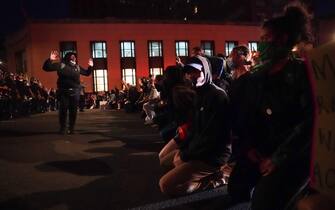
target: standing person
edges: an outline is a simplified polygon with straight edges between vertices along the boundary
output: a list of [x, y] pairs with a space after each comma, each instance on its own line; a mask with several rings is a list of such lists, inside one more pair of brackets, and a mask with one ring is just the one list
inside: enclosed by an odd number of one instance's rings
[[289, 5], [283, 15], [267, 20], [263, 25], [259, 47], [261, 64], [258, 68], [249, 78], [248, 84], [245, 88], [246, 93], [243, 102], [244, 106], [237, 112], [243, 116], [240, 127], [245, 129], [239, 131], [240, 150], [241, 155], [238, 159], [229, 179], [228, 190], [234, 202], [239, 202], [251, 200], [251, 210], [281, 210], [285, 207], [309, 176], [310, 160], [310, 150], [312, 139], [313, 115], [314, 106], [306, 66], [302, 60], [295, 59], [291, 54], [291, 49], [295, 45], [310, 38], [309, 27], [309, 15], [301, 5]]
[[[43, 70], [50, 72], [51, 71], [57, 71], [58, 77], [57, 83], [59, 98], [59, 122], [60, 126], [59, 133], [62, 134], [73, 134], [75, 125], [79, 100], [80, 92], [80, 75], [89, 76], [93, 69], [93, 60], [89, 58], [88, 64], [89, 66], [87, 70], [80, 67], [77, 63], [77, 57], [75, 53], [71, 52], [67, 53], [64, 58], [62, 62], [60, 62], [59, 57], [59, 53], [56, 51], [51, 51], [50, 58], [46, 60], [43, 66]], [[68, 110], [69, 112], [69, 123], [68, 130], [66, 129], [67, 115]]]
[[222, 165], [226, 163], [230, 155], [230, 128], [228, 114], [228, 107], [229, 103], [227, 94], [224, 91], [213, 84], [210, 72], [210, 67], [207, 59], [199, 55], [191, 58], [184, 68], [189, 77], [194, 85], [195, 95], [196, 93], [194, 109], [189, 112], [193, 112], [191, 122], [185, 127], [187, 135], [184, 138], [179, 134], [178, 138], [172, 139], [162, 150], [159, 155], [160, 161], [162, 165], [171, 165], [174, 167], [160, 179], [159, 185], [162, 192], [169, 195], [176, 196], [194, 192], [204, 187], [208, 178], [217, 173]]

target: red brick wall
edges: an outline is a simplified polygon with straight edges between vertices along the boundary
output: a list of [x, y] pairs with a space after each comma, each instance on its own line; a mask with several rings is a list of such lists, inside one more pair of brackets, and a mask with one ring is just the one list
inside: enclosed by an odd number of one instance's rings
[[[51, 50], [55, 49], [59, 50], [59, 41], [77, 41], [77, 47], [79, 64], [86, 68], [88, 60], [90, 56], [90, 41], [102, 40], [107, 42], [107, 57], [109, 89], [120, 85], [121, 80], [120, 57], [120, 40], [135, 40], [136, 65], [137, 77], [148, 76], [149, 72], [148, 65], [148, 53], [147, 44], [148, 40], [163, 40], [164, 67], [175, 64], [175, 40], [188, 40], [190, 50], [195, 46], [199, 46], [201, 40], [215, 40], [215, 53], [224, 53], [225, 45], [225, 41], [230, 40], [235, 40], [242, 44], [246, 44], [250, 41], [258, 40], [259, 32], [259, 27], [255, 26], [221, 25], [187, 24], [140, 24], [118, 23], [31, 23], [29, 33], [31, 37], [31, 50], [29, 54], [28, 66], [30, 66], [29, 73], [38, 78], [44, 83], [46, 87], [55, 87], [57, 76], [55, 72], [50, 73], [42, 71], [41, 67], [44, 61], [48, 57]], [[84, 81], [87, 85], [87, 91], [93, 91], [93, 81], [92, 76], [87, 78], [83, 77]]]

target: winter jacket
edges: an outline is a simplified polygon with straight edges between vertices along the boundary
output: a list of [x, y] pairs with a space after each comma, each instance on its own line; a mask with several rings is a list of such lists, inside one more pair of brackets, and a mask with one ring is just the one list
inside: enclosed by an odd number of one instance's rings
[[188, 138], [180, 143], [181, 158], [183, 161], [200, 160], [205, 162], [211, 165], [218, 166], [227, 162], [231, 153], [230, 142], [230, 126], [228, 114], [228, 110], [229, 102], [228, 97], [225, 91], [214, 85], [212, 81], [208, 62], [204, 57], [198, 56], [201, 61], [203, 66], [202, 70], [204, 74], [205, 81], [203, 85], [195, 87], [196, 95], [196, 101], [191, 125]]
[[89, 76], [94, 68], [90, 66], [87, 70], [84, 69], [78, 65], [74, 65], [70, 63], [58, 62], [54, 62], [49, 59], [48, 59], [44, 62], [43, 69], [45, 71], [49, 71], [47, 72], [53, 71], [57, 71], [58, 77], [57, 83], [58, 89], [79, 89], [80, 87], [80, 74], [84, 75], [85, 76]]

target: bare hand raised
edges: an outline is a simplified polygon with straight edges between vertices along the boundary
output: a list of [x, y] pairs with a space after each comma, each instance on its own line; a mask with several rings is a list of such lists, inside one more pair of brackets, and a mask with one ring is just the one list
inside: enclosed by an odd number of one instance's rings
[[50, 57], [51, 62], [52, 61], [59, 60], [59, 55], [58, 51], [54, 50], [52, 52], [51, 50]]
[[93, 64], [93, 59], [91, 57], [88, 62], [88, 65], [92, 67], [93, 67], [94, 63]]

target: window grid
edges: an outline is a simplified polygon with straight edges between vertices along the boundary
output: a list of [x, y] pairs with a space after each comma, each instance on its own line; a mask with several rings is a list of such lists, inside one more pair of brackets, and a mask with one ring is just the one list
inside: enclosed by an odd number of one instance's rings
[[254, 51], [258, 51], [258, 42], [256, 41], [250, 41], [249, 43], [248, 41], [248, 46], [249, 50], [253, 52]]
[[149, 41], [148, 45], [149, 51], [149, 57], [162, 57], [162, 41]]
[[237, 46], [238, 46], [238, 42], [236, 41], [226, 41], [225, 50], [226, 56], [230, 56], [229, 55], [234, 47]]
[[155, 77], [158, 75], [163, 75], [163, 68], [159, 67], [161, 68], [150, 68], [150, 75], [153, 75]]
[[128, 68], [126, 69], [122, 69], [122, 80], [126, 82], [126, 84], [136, 85], [136, 78], [135, 69], [133, 68]]
[[134, 41], [123, 41], [120, 43], [121, 49], [121, 56], [122, 58], [127, 57], [135, 57], [135, 45]]
[[95, 92], [106, 91], [108, 91], [108, 81], [107, 70], [105, 69], [96, 69], [98, 70], [94, 70], [94, 88]]
[[201, 43], [201, 47], [204, 51], [204, 53], [208, 56], [214, 56], [214, 41], [202, 41]]
[[176, 41], [176, 55], [179, 56], [188, 56], [188, 41]]
[[107, 57], [106, 46], [106, 42], [102, 41], [103, 42], [93, 42], [91, 43], [92, 55], [93, 58], [105, 58]]

